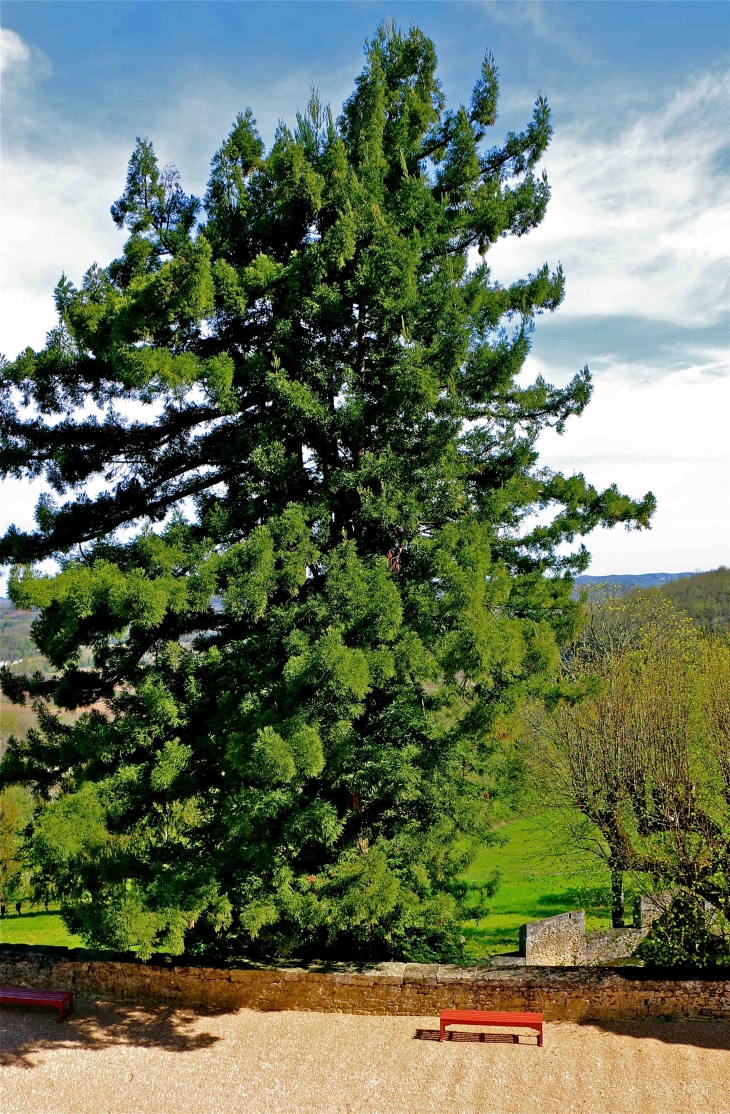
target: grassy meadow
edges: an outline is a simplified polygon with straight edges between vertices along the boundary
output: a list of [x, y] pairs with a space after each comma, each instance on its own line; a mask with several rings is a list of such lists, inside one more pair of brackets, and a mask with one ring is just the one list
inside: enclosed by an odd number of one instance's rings
[[480, 959], [490, 954], [517, 951], [520, 924], [578, 909], [585, 909], [587, 931], [611, 927], [609, 888], [609, 875], [585, 856], [567, 852], [560, 817], [552, 813], [540, 813], [528, 818], [517, 818], [506, 823], [495, 832], [498, 842], [482, 850], [466, 874], [467, 881], [483, 881], [499, 870], [500, 882], [494, 895], [488, 902], [489, 914], [481, 919], [466, 922], [464, 929], [468, 951], [473, 958]]
[[[3, 694], [0, 698], [0, 757], [4, 754], [8, 739], [12, 736], [22, 738], [27, 734], [28, 730], [36, 725], [37, 718], [32, 706], [28, 703], [24, 705], [15, 705], [9, 702]], [[78, 718], [79, 712], [68, 712], [62, 711], [59, 716], [62, 722], [69, 723]]]
[[9, 906], [13, 911], [0, 920], [0, 944], [9, 944], [22, 943], [27, 944], [65, 946], [71, 948], [83, 946], [81, 938], [68, 932], [57, 911], [57, 907], [49, 906], [49, 911], [29, 908], [28, 903], [24, 903], [23, 910], [19, 916], [14, 911], [14, 906]]
[[0, 699], [0, 756], [4, 753], [7, 742], [11, 735], [21, 738], [27, 734], [28, 729], [35, 725], [36, 717], [30, 705], [17, 706], [10, 703], [3, 695]]

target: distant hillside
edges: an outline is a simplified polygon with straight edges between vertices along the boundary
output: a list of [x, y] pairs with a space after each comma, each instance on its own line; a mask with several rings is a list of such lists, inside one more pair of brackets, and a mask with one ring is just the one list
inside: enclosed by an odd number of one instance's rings
[[36, 616], [35, 612], [17, 610], [9, 599], [0, 597], [0, 663], [13, 663], [22, 659], [39, 658], [39, 652], [32, 641], [30, 631], [31, 624]]
[[582, 574], [574, 578], [577, 586], [588, 586], [596, 584], [619, 584], [622, 588], [630, 590], [636, 588], [646, 589], [662, 586], [670, 582], [685, 578], [693, 578], [699, 575], [707, 575], [694, 572], [666, 573], [659, 573], [633, 574], [609, 574], [601, 576]]
[[704, 572], [668, 574], [664, 573], [604, 576], [583, 575], [576, 577], [576, 587], [573, 594], [577, 596], [581, 588], [589, 588], [598, 584], [609, 586], [609, 594], [620, 594], [657, 589], [664, 595], [672, 599], [679, 608], [687, 612], [700, 626], [710, 631], [730, 630], [730, 569], [720, 565], [718, 569]]
[[721, 565], [718, 569], [696, 574], [686, 579], [678, 579], [664, 585], [660, 589], [662, 593], [672, 599], [678, 607], [690, 614], [699, 625], [710, 631], [730, 630], [730, 568]]

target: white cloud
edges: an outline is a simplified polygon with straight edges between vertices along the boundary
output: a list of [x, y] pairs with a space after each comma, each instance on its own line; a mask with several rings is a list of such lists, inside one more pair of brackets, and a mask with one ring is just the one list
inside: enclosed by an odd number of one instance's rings
[[[589, 367], [595, 384], [606, 379], [613, 381], [624, 380], [634, 385], [647, 385], [678, 372], [691, 376], [687, 381], [688, 390], [691, 382], [707, 377], [714, 378], [727, 377], [730, 370], [730, 355], [727, 350], [701, 345], [694, 347], [686, 343], [677, 345], [672, 358], [668, 357], [661, 363], [639, 359], [629, 361], [609, 352], [594, 357]], [[552, 374], [548, 371], [547, 378], [553, 382], [568, 378], [556, 369]], [[524, 369], [522, 378], [526, 377]]]
[[[650, 489], [658, 499], [658, 508], [651, 531], [630, 533], [621, 528], [595, 530], [586, 543], [593, 556], [590, 572], [600, 575], [647, 571], [688, 571], [730, 563], [730, 505], [727, 498], [727, 477], [730, 472], [730, 441], [727, 436], [727, 416], [730, 412], [730, 376], [707, 375], [707, 365], [702, 363], [656, 380], [636, 377], [632, 366], [616, 365], [597, 379], [591, 404], [580, 418], [572, 420], [562, 438], [551, 431], [540, 438], [541, 463], [569, 475], [580, 471], [599, 489], [615, 482], [624, 493], [639, 499]], [[530, 358], [530, 372], [550, 375], [550, 370]]]
[[25, 68], [30, 64], [31, 56], [30, 49], [17, 33], [9, 29], [0, 28], [0, 73], [6, 73], [10, 71]]
[[726, 79], [707, 74], [692, 80], [658, 111], [639, 115], [607, 137], [595, 118], [557, 132], [545, 158], [553, 194], [543, 226], [522, 240], [503, 240], [489, 252], [495, 276], [509, 282], [546, 261], [563, 263], [567, 278], [567, 296], [560, 315], [634, 315], [701, 326], [715, 322], [728, 310], [728, 257], [730, 253], [730, 226], [726, 172], [720, 162], [727, 140], [728, 87]]
[[48, 76], [51, 71], [51, 63], [47, 55], [37, 48], [29, 46], [16, 32], [8, 28], [0, 27], [0, 72], [3, 78], [3, 93], [6, 93], [7, 83]]
[[[730, 404], [727, 344], [702, 330], [723, 320], [728, 310], [727, 282], [730, 233], [727, 179], [720, 160], [727, 140], [727, 83], [706, 74], [690, 82], [658, 110], [637, 115], [627, 127], [616, 122], [613, 135], [598, 134], [595, 118], [557, 134], [546, 158], [553, 194], [544, 225], [522, 241], [504, 240], [489, 254], [496, 278], [509, 282], [546, 261], [563, 263], [567, 278], [567, 300], [552, 323], [564, 330], [582, 322], [580, 335], [594, 378], [594, 397], [583, 417], [570, 423], [562, 438], [549, 431], [540, 440], [541, 463], [569, 474], [580, 471], [599, 488], [614, 483], [634, 498], [652, 489], [659, 503], [651, 531], [597, 530], [585, 541], [593, 557], [590, 571], [599, 575], [649, 571], [687, 571], [730, 563], [730, 506], [727, 496], [730, 450], [726, 427]], [[547, 363], [531, 356], [524, 369], [525, 379], [541, 372], [549, 381], [564, 380], [566, 371], [548, 356]], [[643, 318], [646, 335], [655, 338], [656, 350], [649, 355], [638, 329]], [[667, 323], [667, 343], [662, 342], [654, 321]], [[618, 334], [625, 322], [632, 322], [629, 338]], [[631, 335], [642, 352], [631, 358]]]
[[0, 237], [2, 241], [2, 283], [0, 287], [3, 309], [0, 327], [0, 350], [11, 359], [26, 346], [42, 347], [46, 331], [56, 323], [52, 291], [63, 270], [76, 282], [94, 260], [103, 265], [120, 253], [123, 239], [109, 216], [109, 204], [121, 191], [129, 151], [110, 148], [69, 152], [63, 162], [20, 150], [8, 151], [3, 161], [3, 203], [0, 215]]

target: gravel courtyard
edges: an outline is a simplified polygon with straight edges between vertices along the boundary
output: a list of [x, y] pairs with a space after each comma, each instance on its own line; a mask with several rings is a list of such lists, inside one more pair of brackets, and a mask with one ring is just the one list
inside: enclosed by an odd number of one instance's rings
[[74, 1016], [60, 1025], [54, 1013], [7, 1008], [0, 1012], [0, 1110], [5, 1114], [159, 1114], [344, 1114], [536, 1114], [579, 1111], [596, 1114], [727, 1114], [730, 1110], [730, 1022], [654, 1022], [546, 1025], [544, 1049], [526, 1043], [482, 1043], [474, 1031], [441, 1045], [434, 1039], [435, 1018], [377, 1017], [314, 1013], [197, 1012], [103, 1004], [80, 996]]

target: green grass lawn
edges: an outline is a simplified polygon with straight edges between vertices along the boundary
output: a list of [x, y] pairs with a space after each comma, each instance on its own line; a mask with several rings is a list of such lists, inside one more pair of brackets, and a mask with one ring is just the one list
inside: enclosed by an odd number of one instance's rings
[[81, 938], [68, 932], [57, 911], [50, 907], [48, 913], [43, 910], [31, 910], [18, 915], [14, 912], [0, 920], [0, 943], [18, 943], [78, 947], [82, 946]]
[[496, 831], [500, 843], [483, 849], [465, 876], [469, 881], [484, 881], [498, 869], [502, 879], [493, 898], [489, 900], [489, 914], [484, 918], [467, 922], [464, 927], [468, 951], [474, 959], [493, 953], [516, 951], [518, 946], [518, 931], [521, 924], [577, 909], [585, 909], [587, 930], [611, 927], [608, 874], [593, 866], [586, 858], [562, 849], [559, 817], [548, 814], [509, 822]]

